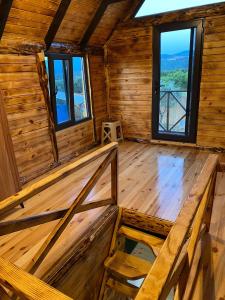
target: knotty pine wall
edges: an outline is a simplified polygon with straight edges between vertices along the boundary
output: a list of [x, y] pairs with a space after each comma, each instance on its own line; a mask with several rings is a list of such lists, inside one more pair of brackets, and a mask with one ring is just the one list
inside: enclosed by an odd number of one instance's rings
[[122, 120], [125, 137], [146, 139], [151, 140], [151, 118], [152, 96], [152, 27], [153, 23], [163, 23], [175, 21], [189, 20], [199, 17], [205, 17], [205, 28], [203, 52], [202, 77], [201, 83], [197, 141], [197, 145], [209, 147], [220, 147], [225, 148], [225, 94], [224, 90], [225, 86], [225, 15], [224, 4], [212, 9], [195, 9], [187, 11], [187, 13], [172, 13], [157, 19], [145, 18], [147, 19], [129, 21], [121, 24], [114, 33], [107, 47], [108, 57], [107, 65], [109, 76], [109, 96], [110, 116], [113, 118], [118, 118]]
[[[93, 146], [95, 142], [94, 133], [94, 124], [92, 120], [76, 125], [60, 131], [56, 132], [57, 144], [59, 155], [59, 162], [54, 162], [53, 147], [50, 137], [49, 131], [48, 114], [42, 89], [40, 85], [36, 62], [36, 55], [0, 54], [0, 90], [2, 90], [9, 127], [10, 133], [12, 139], [20, 181], [25, 183], [49, 170], [59, 163], [67, 161]], [[93, 87], [93, 106], [96, 108], [93, 112], [96, 119], [96, 124], [98, 131], [98, 136], [100, 139], [100, 128], [101, 120], [107, 117], [105, 108], [106, 104], [104, 80], [104, 70], [103, 57], [99, 56], [91, 56], [90, 61], [90, 69], [92, 74], [91, 79]]]
[[9, 124], [10, 133], [12, 138], [17, 165], [21, 181], [26, 182], [49, 169], [50, 169], [54, 161], [51, 142], [48, 130], [48, 117], [43, 94], [40, 86], [36, 63], [36, 56], [34, 55], [25, 56], [13, 55], [4, 55], [0, 55], [0, 88], [3, 92], [7, 116]]
[[100, 142], [101, 138], [101, 128], [102, 122], [107, 120], [108, 115], [107, 108], [106, 86], [105, 78], [104, 59], [104, 55], [90, 55], [89, 58], [91, 81], [92, 95], [94, 100], [93, 103], [93, 113], [95, 122], [96, 130], [96, 137], [98, 142]]

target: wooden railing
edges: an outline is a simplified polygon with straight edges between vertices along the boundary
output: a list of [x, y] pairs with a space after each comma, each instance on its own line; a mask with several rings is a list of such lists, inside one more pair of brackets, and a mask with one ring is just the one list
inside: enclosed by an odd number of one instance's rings
[[[111, 143], [66, 166], [45, 178], [29, 186], [15, 195], [8, 198], [0, 202], [0, 216], [12, 210], [12, 209], [43, 190], [57, 182], [61, 179], [80, 169], [99, 158], [106, 155], [106, 157], [100, 165], [79, 194], [74, 200], [70, 207], [62, 210], [54, 211], [28, 217], [22, 219], [3, 222], [0, 222], [0, 235], [11, 233], [23, 229], [60, 219], [58, 223], [49, 235], [41, 247], [32, 259], [25, 272], [0, 257], [0, 299], [10, 299], [8, 290], [15, 300], [17, 295], [23, 299], [52, 299], [56, 300], [61, 299], [71, 299], [41, 281], [32, 275], [38, 268], [51, 249], [59, 238], [75, 214], [99, 207], [117, 204], [118, 192], [118, 143]], [[82, 204], [95, 186], [108, 167], [111, 164], [111, 198], [97, 201], [86, 204]]]
[[137, 295], [135, 300], [165, 300], [173, 287], [175, 291], [174, 299], [192, 300], [193, 285], [197, 275], [197, 267], [201, 254], [200, 241], [204, 233], [209, 231], [216, 178], [218, 159], [217, 155], [211, 154], [208, 158], [198, 178], [196, 183], [193, 187], [178, 217], [162, 247], [151, 269]]

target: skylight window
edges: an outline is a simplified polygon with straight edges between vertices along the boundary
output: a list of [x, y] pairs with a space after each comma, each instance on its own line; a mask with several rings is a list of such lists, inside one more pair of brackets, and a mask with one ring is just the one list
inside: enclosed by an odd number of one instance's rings
[[225, 1], [217, 0], [168, 0], [145, 0], [143, 4], [135, 16], [135, 17], [139, 17], [158, 14], [166, 12], [174, 11], [189, 8], [205, 5], [210, 4], [220, 3]]

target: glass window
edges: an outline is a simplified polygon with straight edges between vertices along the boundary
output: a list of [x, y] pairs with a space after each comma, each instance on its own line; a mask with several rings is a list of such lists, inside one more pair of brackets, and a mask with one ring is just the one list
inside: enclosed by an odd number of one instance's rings
[[144, 16], [157, 14], [172, 11], [179, 10], [187, 8], [195, 7], [209, 4], [220, 3], [225, 1], [217, 0], [169, 0], [171, 1], [165, 0], [145, 0], [143, 4], [135, 16], [136, 17], [140, 17]]
[[88, 118], [88, 110], [87, 103], [88, 105], [86, 90], [87, 92], [85, 77], [84, 59], [81, 57], [73, 57], [73, 70], [74, 90], [74, 106], [75, 118], [78, 122], [79, 121], [83, 119]]
[[61, 124], [71, 120], [70, 106], [69, 79], [69, 61], [67, 60], [54, 60], [54, 78], [55, 92], [56, 110], [57, 124]]
[[82, 121], [88, 120], [91, 118], [90, 111], [89, 95], [88, 90], [85, 60], [83, 57], [73, 57], [70, 55], [64, 55], [52, 54], [45, 58], [46, 67], [49, 77], [50, 89], [53, 109], [55, 122], [56, 127], [58, 130], [78, 123]]

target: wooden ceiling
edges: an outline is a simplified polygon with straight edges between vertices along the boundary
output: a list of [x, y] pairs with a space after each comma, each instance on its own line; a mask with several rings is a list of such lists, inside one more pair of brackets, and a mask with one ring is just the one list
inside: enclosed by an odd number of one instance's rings
[[[0, 13], [0, 29], [3, 28], [1, 43], [7, 43], [11, 41], [25, 44], [28, 43], [49, 44], [53, 42], [73, 43], [78, 45], [85, 40], [86, 46], [103, 46], [111, 35], [117, 24], [125, 18], [130, 10], [135, 7], [140, 0], [11, 0], [11, 8], [9, 5], [10, 0], [0, 0], [0, 4], [3, 8], [4, 3], [8, 5], [9, 9], [9, 13], [4, 9], [5, 13]], [[0, 36], [1, 38], [1, 29]]]

